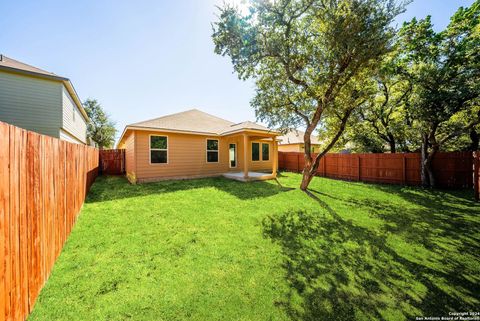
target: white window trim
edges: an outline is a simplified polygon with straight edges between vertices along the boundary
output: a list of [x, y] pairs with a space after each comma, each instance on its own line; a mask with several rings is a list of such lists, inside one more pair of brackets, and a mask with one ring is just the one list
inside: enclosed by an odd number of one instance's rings
[[[220, 162], [220, 152], [219, 154], [220, 146], [220, 140], [215, 138], [206, 138], [205, 143], [205, 149], [206, 147], [205, 154], [205, 160], [207, 164], [215, 164]], [[215, 162], [209, 162], [208, 159], [208, 152], [214, 152], [216, 151], [217, 153], [217, 161]], [[216, 140], [217, 142], [217, 150], [208, 150], [208, 141], [210, 140]]]
[[[237, 143], [229, 143], [228, 156], [229, 154], [229, 168], [237, 168], [238, 163], [237, 150]], [[234, 154], [235, 160], [235, 166], [232, 167], [231, 165], [230, 154], [230, 145], [235, 145], [235, 156]]]
[[[262, 161], [270, 161], [270, 145], [271, 144], [262, 142], [261, 145], [261, 157]], [[269, 158], [268, 160], [264, 160], [263, 157], [263, 146], [264, 144], [268, 146], [268, 154]]]
[[[149, 145], [149, 164], [152, 165], [156, 166], [157, 165], [168, 165], [169, 163], [169, 139], [168, 135], [150, 134], [149, 135], [148, 141]], [[165, 163], [152, 163], [151, 158], [151, 153], [152, 149], [154, 151], [166, 151], [167, 153], [167, 162]], [[167, 139], [167, 148], [165, 149], [151, 148], [151, 138], [152, 136], [161, 137], [166, 137]]]
[[[252, 141], [251, 144], [251, 161], [254, 162], [260, 162], [262, 161], [261, 148], [261, 143], [257, 141]], [[253, 160], [253, 144], [258, 144], [259, 146], [259, 159], [257, 160]]]

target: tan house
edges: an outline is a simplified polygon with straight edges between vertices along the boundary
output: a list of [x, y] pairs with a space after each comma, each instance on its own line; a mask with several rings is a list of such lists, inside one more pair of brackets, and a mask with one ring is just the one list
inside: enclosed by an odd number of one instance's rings
[[186, 111], [125, 126], [117, 147], [126, 150], [126, 170], [128, 179], [132, 182], [144, 182], [171, 179], [180, 179], [216, 176], [222, 176], [243, 181], [272, 179], [276, 177], [278, 163], [276, 137], [280, 134], [258, 124], [251, 122], [234, 123], [206, 113], [196, 109]]
[[16, 126], [71, 142], [82, 144], [87, 144], [87, 126], [89, 119], [73, 86], [69, 79], [24, 63], [0, 54], [0, 120]]
[[[278, 151], [283, 152], [304, 152], [304, 132], [295, 129], [288, 131], [285, 135], [278, 137], [279, 142], [278, 145]], [[317, 137], [311, 135], [311, 147], [313, 153], [317, 153], [320, 151], [321, 143]]]

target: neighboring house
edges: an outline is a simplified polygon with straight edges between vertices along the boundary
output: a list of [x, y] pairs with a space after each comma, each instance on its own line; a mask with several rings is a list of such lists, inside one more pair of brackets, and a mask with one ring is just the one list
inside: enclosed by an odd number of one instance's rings
[[[296, 130], [291, 130], [284, 135], [279, 137], [278, 136], [279, 142], [278, 150], [281, 152], [304, 152], [304, 132]], [[313, 153], [317, 153], [320, 151], [321, 143], [316, 136], [311, 136], [311, 147]]]
[[6, 122], [22, 128], [68, 141], [83, 144], [87, 144], [86, 132], [89, 119], [73, 86], [69, 79], [57, 75], [4, 56], [0, 54], [0, 121]]
[[278, 164], [276, 137], [278, 133], [258, 124], [251, 122], [234, 123], [195, 109], [187, 111], [137, 123], [126, 126], [118, 143], [118, 148], [126, 149], [126, 168], [127, 176], [131, 182], [143, 182], [170, 179], [181, 179], [214, 176], [223, 176], [243, 181], [271, 179], [276, 177]]

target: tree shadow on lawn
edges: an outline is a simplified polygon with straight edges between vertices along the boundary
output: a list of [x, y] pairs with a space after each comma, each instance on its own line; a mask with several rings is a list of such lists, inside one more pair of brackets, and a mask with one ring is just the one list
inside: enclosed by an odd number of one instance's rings
[[440, 237], [445, 237], [453, 241], [462, 241], [465, 248], [471, 246], [477, 249], [480, 243], [480, 234], [475, 235], [474, 232], [480, 230], [480, 205], [470, 198], [470, 190], [436, 190], [383, 185], [372, 185], [368, 188], [382, 191], [400, 197], [409, 203], [414, 205], [415, 209], [391, 205], [386, 202], [376, 200], [370, 197], [360, 198], [343, 198], [337, 195], [311, 190], [315, 193], [323, 197], [342, 202], [356, 208], [363, 208], [375, 217], [382, 219], [385, 223], [385, 231], [396, 234], [402, 233], [410, 240], [418, 242], [430, 250], [446, 250], [442, 246], [438, 247]]
[[246, 183], [219, 177], [185, 180], [176, 180], [146, 183], [131, 185], [125, 177], [117, 176], [99, 176], [92, 187], [86, 200], [87, 203], [91, 203], [109, 201], [119, 199], [139, 197], [155, 194], [164, 194], [190, 190], [213, 188], [227, 193], [240, 199], [245, 200], [268, 197], [294, 189], [280, 186], [273, 181], [258, 181]]
[[[480, 303], [480, 260], [479, 255], [480, 241], [471, 234], [479, 231], [478, 219], [469, 226], [461, 219], [448, 214], [448, 210], [410, 209], [397, 208], [386, 204], [375, 204], [367, 200], [341, 200], [355, 207], [367, 207], [385, 223], [381, 228], [359, 226], [342, 218], [335, 210], [317, 196], [310, 194], [326, 211], [313, 212], [293, 211], [265, 219], [263, 223], [264, 235], [281, 246], [284, 257], [283, 265], [290, 290], [285, 300], [278, 303], [293, 320], [411, 320], [418, 316], [447, 316], [450, 311], [477, 311]], [[443, 203], [439, 197], [433, 207]], [[462, 210], [459, 216], [468, 214]]]

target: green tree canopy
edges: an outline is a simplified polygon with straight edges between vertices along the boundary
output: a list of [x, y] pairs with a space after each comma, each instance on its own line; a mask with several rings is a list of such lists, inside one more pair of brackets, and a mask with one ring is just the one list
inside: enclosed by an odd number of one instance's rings
[[410, 110], [416, 120], [420, 123], [422, 143], [422, 178], [424, 185], [435, 186], [435, 180], [431, 166], [434, 155], [446, 144], [462, 135], [471, 132], [480, 122], [480, 107], [479, 103], [480, 87], [480, 0], [477, 0], [470, 8], [460, 8], [451, 19], [450, 25], [443, 31], [438, 33], [433, 30], [430, 17], [420, 20], [414, 19], [403, 26], [400, 31], [399, 45], [402, 49], [403, 77], [413, 85], [413, 95]]
[[93, 99], [87, 99], [83, 104], [85, 110], [87, 114], [90, 119], [90, 122], [87, 127], [87, 136], [89, 139], [97, 144], [99, 148], [112, 148], [115, 140], [115, 136], [116, 132], [115, 125], [113, 121], [109, 119], [109, 115], [105, 112], [97, 100]]
[[[305, 164], [301, 188], [305, 191], [316, 171], [321, 157], [333, 147], [343, 132], [353, 110], [364, 103], [370, 92], [362, 83], [374, 67], [391, 48], [391, 41], [394, 31], [390, 26], [393, 19], [404, 7], [393, 0], [281, 0], [275, 1], [249, 0], [249, 14], [244, 15], [234, 6], [225, 4], [220, 8], [219, 19], [214, 24], [213, 38], [217, 54], [229, 56], [236, 72], [241, 79], [255, 78], [256, 94], [251, 103], [256, 112], [257, 118], [282, 129], [303, 125], [306, 129], [304, 138], [305, 148]], [[312, 158], [310, 136], [319, 127], [332, 129], [331, 140], [317, 157]]]

